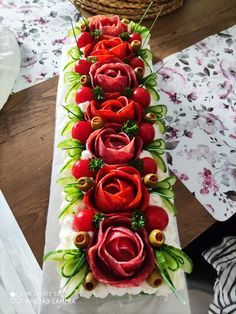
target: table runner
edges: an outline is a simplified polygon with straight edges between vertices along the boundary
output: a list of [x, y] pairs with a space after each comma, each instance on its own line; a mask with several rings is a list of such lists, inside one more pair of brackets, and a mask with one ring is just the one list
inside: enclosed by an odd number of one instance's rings
[[[236, 212], [236, 91], [236, 25], [216, 35], [211, 36], [184, 50], [167, 57], [164, 61], [166, 65], [159, 71], [158, 79], [160, 94], [160, 103], [169, 103], [166, 119], [167, 132], [166, 137], [168, 153], [168, 162], [170, 168], [210, 213], [216, 220], [226, 220]], [[184, 210], [192, 210], [187, 208]]]
[[20, 46], [21, 54], [21, 71], [13, 89], [14, 93], [53, 77], [59, 74], [59, 67], [62, 47], [65, 42], [71, 18], [78, 19], [78, 15], [74, 6], [67, 0], [30, 0], [26, 1], [20, 0], [0, 0], [0, 23], [10, 29], [14, 32]]

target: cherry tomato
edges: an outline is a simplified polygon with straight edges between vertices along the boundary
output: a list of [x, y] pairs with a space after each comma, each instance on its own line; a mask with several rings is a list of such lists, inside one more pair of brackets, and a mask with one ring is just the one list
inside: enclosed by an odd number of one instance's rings
[[149, 93], [146, 88], [141, 87], [139, 87], [135, 89], [133, 93], [133, 100], [134, 100], [139, 103], [144, 107], [142, 108], [146, 108], [150, 105], [151, 99], [151, 97]]
[[138, 67], [141, 67], [144, 71], [145, 66], [144, 61], [143, 62], [142, 58], [138, 57], [135, 57], [131, 59], [130, 62], [130, 66], [134, 69]]
[[77, 44], [79, 48], [83, 48], [84, 47], [88, 44], [93, 43], [95, 42], [94, 37], [88, 32], [83, 32], [78, 36], [77, 40]]
[[89, 72], [90, 68], [92, 64], [91, 62], [85, 59], [78, 59], [80, 60], [76, 61], [75, 66], [75, 72], [76, 72], [82, 75], [87, 75]]
[[75, 139], [79, 140], [82, 144], [85, 144], [89, 136], [93, 131], [92, 126], [91, 128], [91, 123], [88, 121], [77, 121], [79, 122], [75, 123], [72, 129], [72, 138]]
[[165, 210], [162, 208], [158, 206], [148, 206], [144, 211], [146, 217], [146, 221], [145, 226], [148, 231], [150, 231], [154, 229], [164, 230], [168, 224], [169, 220], [168, 216]]
[[146, 145], [150, 144], [153, 140], [155, 136], [155, 131], [153, 125], [147, 122], [143, 122], [145, 123], [141, 123], [139, 127], [138, 136], [143, 140], [143, 144]]
[[130, 43], [135, 40], [140, 40], [138, 41], [142, 42], [142, 38], [140, 34], [136, 32], [135, 32], [131, 34], [129, 40]]
[[141, 159], [142, 163], [142, 169], [141, 173], [142, 177], [143, 177], [148, 174], [152, 173], [156, 174], [157, 170], [157, 165], [153, 158], [147, 157], [145, 157]]
[[93, 219], [95, 214], [96, 214], [94, 210], [88, 209], [81, 209], [74, 215], [73, 224], [73, 229], [76, 231], [84, 231], [88, 232], [89, 231], [93, 231]]
[[90, 87], [84, 86], [85, 87], [81, 87], [76, 91], [75, 100], [76, 98], [76, 103], [82, 103], [86, 101], [89, 101], [94, 100], [94, 95], [92, 89]]
[[95, 171], [91, 171], [89, 168], [91, 159], [82, 159], [75, 162], [72, 168], [72, 175], [77, 179], [78, 179], [82, 177], [93, 177], [95, 175]]

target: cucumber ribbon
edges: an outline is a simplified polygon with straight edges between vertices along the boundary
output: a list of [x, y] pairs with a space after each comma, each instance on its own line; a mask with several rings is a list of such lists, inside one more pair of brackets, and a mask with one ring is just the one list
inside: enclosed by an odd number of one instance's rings
[[163, 119], [165, 116], [167, 112], [167, 107], [165, 105], [161, 104], [158, 105], [152, 106], [151, 106], [147, 108], [145, 112], [147, 113], [151, 113], [155, 114], [157, 120], [156, 120], [155, 124], [158, 125], [160, 132], [163, 134], [166, 130], [165, 124]]
[[89, 270], [86, 259], [86, 255], [85, 251], [78, 249], [69, 249], [65, 250], [59, 250], [48, 252], [44, 257], [44, 261], [54, 261], [61, 262], [62, 266], [61, 267], [61, 274], [66, 280], [63, 286], [60, 290], [62, 291], [72, 280], [75, 277], [75, 281], [70, 288], [71, 291], [66, 295], [65, 300], [69, 299], [72, 295], [76, 293], [76, 292], [83, 283]]
[[161, 157], [165, 152], [166, 145], [164, 140], [162, 139], [158, 139], [154, 140], [148, 145], [143, 148], [152, 154], [151, 155], [156, 162], [157, 163], [159, 168], [164, 172], [168, 171], [167, 170], [166, 164], [162, 157]]
[[182, 303], [185, 304], [186, 304], [185, 300], [183, 298], [176, 289], [170, 277], [166, 267], [166, 261], [164, 256], [162, 252], [160, 251], [156, 251], [155, 253], [157, 262], [157, 266], [159, 267], [161, 274], [165, 282], [168, 286]]

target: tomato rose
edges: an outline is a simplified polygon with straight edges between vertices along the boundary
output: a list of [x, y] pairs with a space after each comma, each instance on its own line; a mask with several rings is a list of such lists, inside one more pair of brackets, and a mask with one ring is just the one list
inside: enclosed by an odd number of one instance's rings
[[121, 96], [115, 100], [108, 100], [102, 103], [101, 104], [95, 101], [90, 102], [86, 112], [87, 117], [90, 121], [93, 117], [97, 116], [101, 117], [104, 122], [114, 122], [122, 124], [129, 120], [133, 120], [138, 122], [136, 123], [140, 123], [143, 117], [144, 112], [142, 106], [136, 102], [125, 97]]
[[139, 172], [135, 168], [128, 166], [105, 166], [100, 169], [95, 179], [94, 186], [91, 190], [86, 193], [84, 197], [84, 201], [87, 207], [91, 209], [97, 210], [103, 213], [119, 213], [123, 212], [130, 213], [135, 209], [144, 210], [148, 206], [149, 202], [149, 193], [142, 183], [141, 177]]
[[91, 270], [95, 278], [100, 282], [120, 288], [138, 286], [147, 278], [152, 271], [155, 263], [153, 250], [149, 244], [146, 230], [143, 228], [136, 232], [132, 230], [130, 218], [119, 215], [115, 215], [115, 216], [104, 219], [101, 223], [98, 231], [96, 231], [87, 251], [88, 262]]
[[127, 64], [123, 63], [122, 61], [117, 58], [109, 58], [102, 61], [98, 61], [93, 64], [90, 69], [90, 74], [91, 82], [93, 87], [100, 86], [105, 93], [118, 93], [118, 97], [124, 91], [127, 86], [132, 89], [138, 87], [138, 84], [135, 73], [133, 68]]
[[102, 15], [95, 15], [97, 16], [90, 17], [89, 20], [89, 27], [91, 31], [92, 31], [96, 29], [100, 30], [103, 35], [107, 35], [116, 37], [118, 36], [123, 32], [127, 32], [128, 28], [126, 24], [120, 21], [120, 20], [119, 16], [114, 16], [110, 17]]
[[101, 40], [94, 46], [91, 53], [90, 52], [90, 56], [95, 56], [97, 61], [102, 61], [108, 58], [109, 57], [116, 57], [124, 61], [126, 61], [132, 58], [134, 54], [132, 49], [130, 43], [122, 41], [122, 39], [118, 37], [114, 38], [112, 38]]
[[106, 123], [104, 127], [93, 132], [89, 137], [87, 141], [86, 148], [91, 152], [92, 156], [103, 160], [107, 164], [126, 164], [132, 160], [138, 158], [141, 152], [143, 143], [139, 136], [133, 137], [132, 139], [125, 133], [121, 131], [121, 125], [114, 123]]

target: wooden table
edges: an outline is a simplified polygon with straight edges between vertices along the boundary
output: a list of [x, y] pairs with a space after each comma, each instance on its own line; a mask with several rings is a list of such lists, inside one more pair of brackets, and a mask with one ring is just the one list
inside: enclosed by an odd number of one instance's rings
[[[0, 176], [1, 188], [32, 250], [41, 265], [42, 260], [48, 201], [53, 148], [55, 105], [58, 78], [54, 78], [45, 82], [12, 95], [0, 114]], [[162, 58], [186, 47], [200, 40], [209, 35], [225, 29], [235, 23], [236, 7], [231, 0], [187, 0], [182, 8], [173, 14], [159, 19], [152, 33], [151, 46], [155, 58]], [[178, 223], [181, 243], [183, 248], [212, 225], [215, 221], [179, 180], [175, 186], [176, 196], [176, 204], [179, 210]]]

